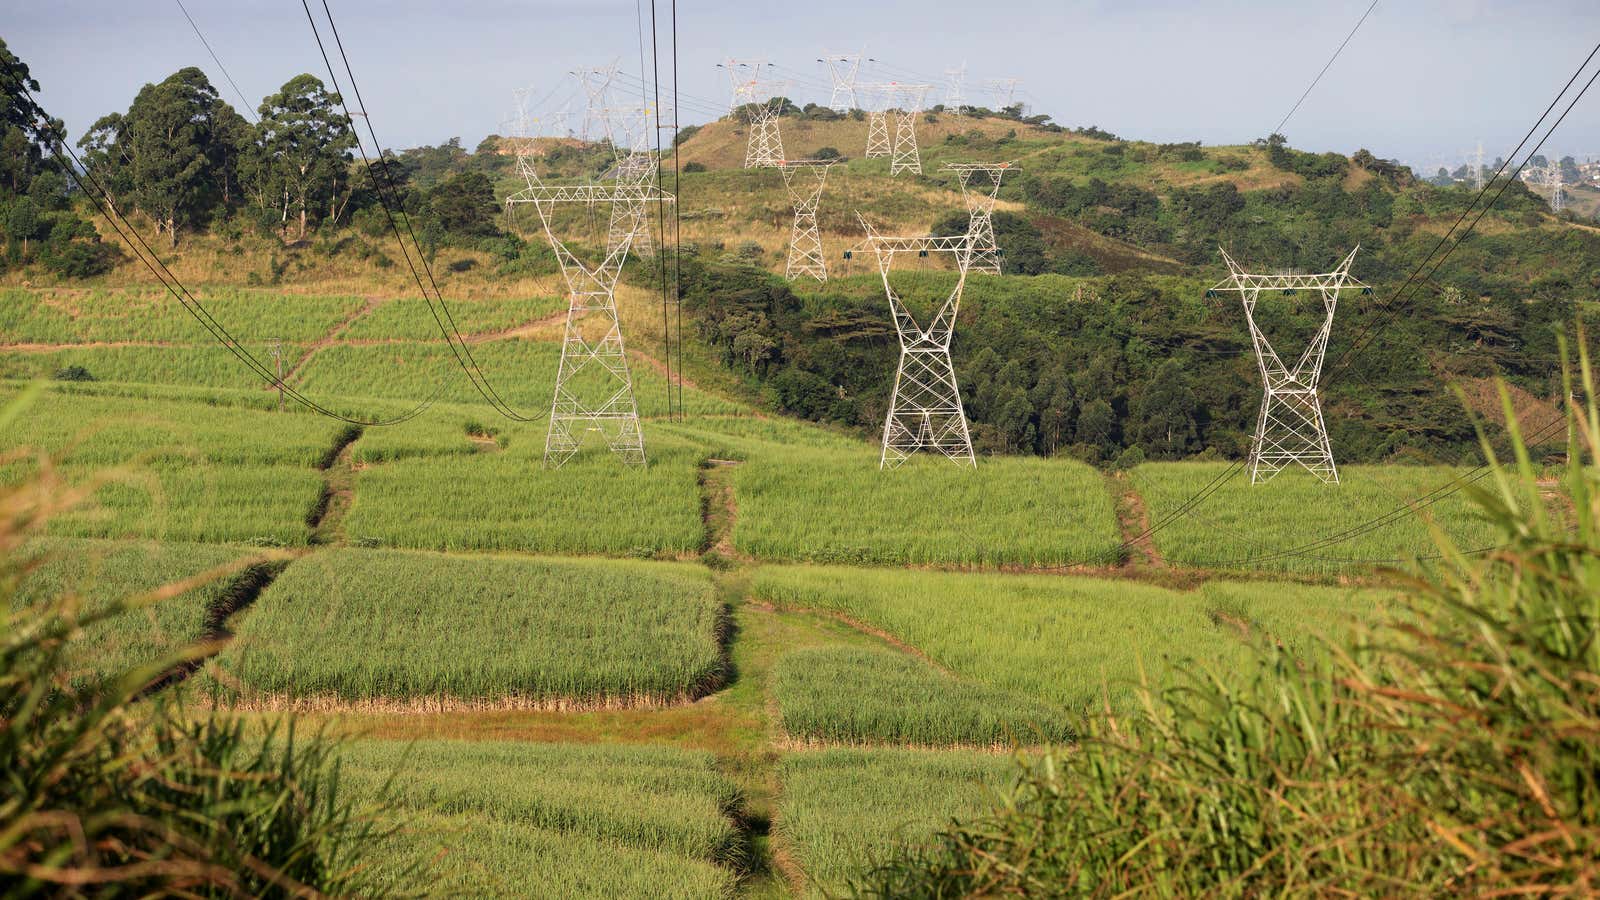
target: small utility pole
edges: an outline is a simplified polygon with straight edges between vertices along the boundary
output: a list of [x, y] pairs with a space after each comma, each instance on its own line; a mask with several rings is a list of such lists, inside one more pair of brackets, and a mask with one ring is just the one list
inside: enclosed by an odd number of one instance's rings
[[282, 339], [275, 339], [271, 341], [269, 352], [275, 361], [276, 373], [276, 379], [275, 383], [278, 391], [278, 411], [282, 413], [284, 406], [284, 391], [282, 361]]

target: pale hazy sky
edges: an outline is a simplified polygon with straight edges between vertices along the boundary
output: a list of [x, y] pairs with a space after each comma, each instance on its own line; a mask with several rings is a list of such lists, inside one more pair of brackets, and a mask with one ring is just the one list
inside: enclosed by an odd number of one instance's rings
[[[760, 2], [680, 1], [678, 15], [683, 122], [702, 121], [728, 98], [727, 78], [713, 65], [723, 57], [766, 57], [796, 81], [789, 96], [826, 102], [821, 54], [859, 51], [883, 61], [864, 81], [937, 77], [965, 60], [969, 99], [984, 103], [983, 82], [1002, 76], [1022, 79], [1020, 98], [1067, 126], [1094, 124], [1130, 138], [1231, 144], [1263, 136], [1284, 116], [1371, 0], [1058, 0], [1054, 2]], [[1481, 140], [1488, 158], [1508, 153], [1600, 37], [1600, 3], [1595, 0], [1381, 0], [1367, 22], [1285, 130], [1296, 147], [1349, 152], [1361, 147], [1422, 166], [1464, 157]], [[568, 70], [619, 60], [624, 71], [639, 74], [638, 8], [632, 0], [455, 0], [330, 0], [380, 140], [394, 149], [460, 136], [467, 147], [502, 127], [516, 88], [530, 86], [551, 108], [574, 92]], [[105, 112], [125, 109], [139, 86], [189, 64], [203, 67], [231, 102], [238, 102], [172, 0], [11, 0], [0, 33], [43, 85], [42, 102], [77, 135]], [[297, 72], [327, 77], [300, 4], [294, 0], [183, 0], [251, 105]], [[1545, 148], [1560, 155], [1600, 156], [1599, 84]], [[658, 0], [663, 65], [670, 64], [666, 0]]]

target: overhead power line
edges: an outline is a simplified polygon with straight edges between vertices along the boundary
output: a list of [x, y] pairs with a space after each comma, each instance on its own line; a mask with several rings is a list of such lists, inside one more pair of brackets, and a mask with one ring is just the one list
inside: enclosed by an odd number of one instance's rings
[[[334, 89], [339, 96], [366, 170], [376, 189], [376, 195], [408, 266], [456, 360], [482, 398], [505, 418], [525, 422], [534, 420], [518, 412], [504, 400], [483, 372], [458, 328], [440, 290], [407, 215], [401, 217], [423, 270], [419, 273], [403, 238], [390, 202], [393, 186], [385, 175], [374, 173], [349, 106], [349, 101], [344, 95], [308, 0], [301, 1]], [[321, 2], [338, 52], [377, 155], [383, 159], [384, 151], [377, 137], [327, 0]], [[428, 293], [430, 285], [433, 291], [431, 299]], [[425, 272], [428, 284], [422, 281]], [[436, 298], [439, 309], [433, 307]]]
[[252, 122], [260, 123], [255, 110], [238, 86], [227, 69], [217, 55], [193, 18], [184, 6], [182, 0], [175, 0], [175, 2], [197, 36], [241, 102], [241, 110]]
[[1281, 134], [1284, 127], [1307, 98], [1338, 58], [1365, 21], [1378, 4], [1379, 0], [1374, 0], [1369, 6], [1317, 75], [1276, 127], [1268, 134]]
[[38, 103], [26, 85], [18, 81], [19, 97], [28, 113], [50, 133], [52, 155], [92, 204], [139, 260], [192, 317], [242, 363], [266, 383], [297, 403], [317, 413], [351, 424], [369, 427], [396, 425], [415, 417], [428, 408], [438, 396], [439, 390], [407, 412], [393, 418], [368, 420], [352, 417], [323, 406], [282, 382], [269, 367], [253, 354], [226, 329], [182, 283], [120, 212], [109, 192], [68, 146], [65, 137]]

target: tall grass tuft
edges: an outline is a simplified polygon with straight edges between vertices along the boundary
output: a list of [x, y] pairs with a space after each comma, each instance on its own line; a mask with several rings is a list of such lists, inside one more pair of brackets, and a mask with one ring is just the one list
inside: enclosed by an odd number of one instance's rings
[[1497, 550], [1465, 552], [1439, 531], [1440, 561], [1397, 577], [1408, 601], [1388, 621], [1354, 640], [1293, 649], [1261, 646], [1252, 667], [1230, 673], [1191, 671], [1161, 689], [1147, 689], [1135, 714], [1092, 720], [1078, 749], [1025, 761], [1020, 775], [986, 815], [950, 825], [932, 845], [904, 852], [854, 884], [859, 894], [904, 896], [1193, 894], [1262, 895], [1591, 896], [1600, 891], [1600, 489], [1600, 418], [1590, 360], [1579, 354], [1587, 402], [1569, 407], [1569, 464], [1560, 486], [1541, 485], [1506, 402], [1515, 455], [1489, 486], [1462, 488], [1499, 534]]
[[[199, 644], [167, 649], [94, 679], [75, 678], [83, 653], [78, 645], [103, 626], [260, 561], [238, 560], [132, 597], [87, 603], [71, 592], [53, 600], [13, 603], [20, 584], [37, 566], [28, 549], [49, 520], [84, 499], [94, 487], [68, 488], [45, 457], [28, 477], [0, 485], [0, 609], [8, 612], [0, 636], [0, 883], [6, 896], [308, 896], [363, 892], [359, 855], [387, 835], [339, 789], [335, 747], [320, 737], [297, 741], [292, 726], [260, 730], [220, 711], [194, 718], [159, 698], [143, 700], [150, 687], [175, 668], [203, 657], [211, 648]], [[0, 434], [19, 416], [26, 398], [0, 407]]]

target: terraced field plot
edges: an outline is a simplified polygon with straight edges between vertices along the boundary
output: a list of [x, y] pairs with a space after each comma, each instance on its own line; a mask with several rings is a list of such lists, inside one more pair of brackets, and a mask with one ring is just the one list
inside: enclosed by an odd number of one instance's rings
[[1012, 746], [1070, 740], [1072, 731], [1066, 711], [1004, 691], [966, 683], [906, 654], [886, 649], [828, 646], [794, 651], [783, 656], [776, 667], [772, 691], [778, 706], [778, 722], [789, 739], [802, 743]]
[[368, 741], [350, 744], [344, 752], [345, 775], [357, 790], [376, 795], [391, 774], [402, 817], [400, 830], [371, 862], [379, 888], [412, 865], [428, 872], [429, 893], [457, 896], [556, 896], [705, 898], [731, 896], [744, 849], [730, 814], [738, 802], [736, 789], [716, 772], [711, 754], [657, 747], [621, 747], [429, 741], [418, 743]]
[[725, 673], [721, 644], [723, 610], [705, 570], [673, 564], [571, 560], [533, 560], [344, 549], [327, 551], [294, 562], [262, 595], [238, 626], [238, 638], [221, 659], [228, 681], [236, 679], [248, 699], [271, 703], [473, 704], [508, 706], [638, 704], [665, 703], [699, 695], [717, 685]]
[[753, 453], [734, 475], [740, 513], [733, 539], [739, 550], [762, 559], [869, 564], [1048, 565], [1113, 557], [1120, 539], [1112, 501], [1099, 473], [1083, 464], [1059, 460], [1002, 458], [982, 459], [975, 471], [958, 468], [943, 459], [917, 459], [894, 471], [880, 471], [876, 451], [859, 443], [854, 450], [826, 451], [799, 449]]
[[[227, 352], [214, 344], [212, 337], [167, 291], [157, 288], [73, 290], [6, 290], [0, 293], [0, 331], [4, 343], [89, 343], [127, 341], [194, 344]], [[312, 341], [364, 307], [362, 298], [293, 295], [267, 290], [193, 287], [195, 297], [245, 345], [279, 339], [290, 342]]]
[[[439, 401], [480, 405], [488, 415], [496, 415], [462, 371], [456, 356], [444, 342], [399, 342], [372, 345], [335, 343], [313, 355], [298, 375], [297, 386], [313, 396], [336, 394], [348, 397], [421, 399], [435, 396]], [[471, 361], [484, 373], [497, 396], [526, 417], [548, 416], [561, 350], [558, 341], [498, 340], [470, 345]], [[666, 381], [651, 368], [635, 363], [630, 367], [641, 416], [663, 415], [666, 410]], [[684, 408], [688, 413], [737, 413], [742, 406], [686, 387], [683, 392]], [[608, 396], [616, 384], [596, 375], [590, 380], [585, 375], [572, 383], [574, 391], [591, 391], [583, 396]]]
[[[515, 550], [528, 552], [649, 556], [688, 553], [698, 550], [704, 541], [697, 476], [703, 453], [693, 446], [645, 435], [651, 464], [644, 470], [628, 469], [601, 446], [589, 448], [557, 470], [543, 467], [543, 430], [520, 429], [504, 452], [402, 459], [358, 471], [355, 502], [345, 527], [354, 540], [370, 539], [390, 546], [445, 550]], [[465, 443], [465, 438], [449, 438], [452, 447]]]
[[[138, 598], [165, 585], [190, 579], [250, 558], [248, 553], [234, 548], [197, 544], [59, 539], [39, 539], [24, 548], [24, 555], [39, 562], [22, 580], [13, 601], [14, 607], [51, 602], [68, 594], [78, 598], [82, 613], [96, 613], [111, 603]], [[74, 662], [87, 680], [134, 668], [170, 665], [174, 654], [205, 636], [212, 610], [231, 604], [259, 583], [256, 572], [225, 573], [178, 595], [146, 603], [90, 626], [84, 640], [73, 648]]]
[[[1464, 550], [1494, 544], [1493, 532], [1471, 511], [1470, 503], [1460, 492], [1448, 493], [1415, 514], [1407, 509], [1410, 501], [1451, 485], [1465, 470], [1402, 466], [1345, 466], [1340, 469], [1341, 484], [1325, 485], [1303, 472], [1287, 470], [1268, 484], [1252, 485], [1242, 470], [1213, 494], [1155, 534], [1156, 545], [1169, 561], [1202, 567], [1248, 571], [1262, 570], [1331, 575], [1382, 565], [1396, 566], [1437, 551], [1423, 515], [1452, 536]], [[1145, 500], [1151, 519], [1160, 521], [1228, 468], [1225, 463], [1162, 463], [1139, 466], [1130, 477]], [[1302, 547], [1330, 535], [1338, 535], [1392, 512], [1394, 522], [1325, 548], [1310, 547], [1287, 556], [1283, 550]]]
[[[778, 605], [840, 614], [884, 631], [921, 650], [956, 673], [986, 686], [1081, 712], [1093, 711], [1107, 695], [1114, 704], [1123, 703], [1143, 676], [1158, 681], [1167, 666], [1193, 661], [1222, 664], [1247, 650], [1234, 629], [1219, 627], [1211, 612], [1235, 610], [1259, 597], [1287, 596], [1293, 601], [1261, 601], [1272, 605], [1274, 625], [1291, 620], [1277, 610], [1288, 604], [1324, 621], [1340, 621], [1339, 610], [1350, 609], [1352, 617], [1372, 615], [1373, 597], [1358, 597], [1353, 589], [1257, 584], [1222, 587], [1216, 582], [1189, 593], [1122, 580], [852, 569], [843, 567], [763, 566], [754, 575], [753, 594]], [[1306, 633], [1299, 625], [1290, 636]]]
[[985, 808], [992, 792], [1007, 783], [1016, 764], [1006, 755], [950, 751], [840, 750], [788, 754], [779, 765], [784, 800], [774, 827], [809, 877], [807, 894], [836, 896], [848, 893], [849, 886], [899, 845], [916, 845], [954, 816], [975, 814]]

